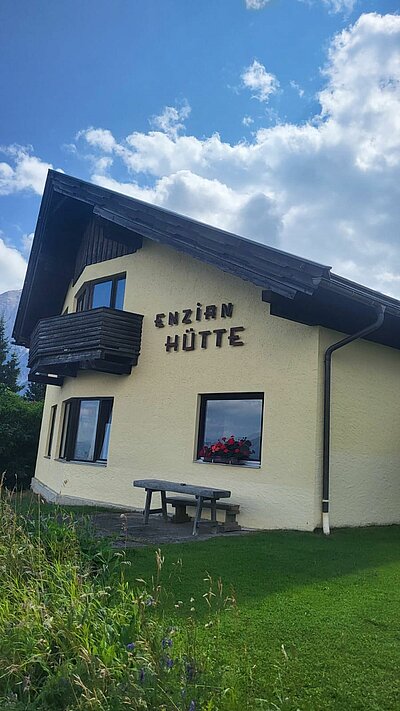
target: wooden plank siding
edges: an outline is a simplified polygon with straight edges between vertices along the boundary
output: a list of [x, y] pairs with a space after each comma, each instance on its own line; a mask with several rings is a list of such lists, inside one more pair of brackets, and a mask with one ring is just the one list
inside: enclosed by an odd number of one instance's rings
[[47, 374], [51, 373], [72, 374], [79, 369], [92, 369], [104, 372], [130, 373], [132, 366], [137, 364], [141, 345], [142, 315], [104, 307], [95, 309], [53, 317], [39, 321], [32, 334], [28, 365], [33, 373]]
[[[133, 240], [130, 245], [125, 239], [125, 242], [118, 241], [118, 236], [112, 228], [108, 231], [101, 218], [95, 217], [90, 220], [85, 230], [77, 254], [74, 271], [73, 282], [75, 283], [86, 266], [134, 253], [136, 252], [139, 245]], [[120, 229], [120, 233], [125, 230]]]

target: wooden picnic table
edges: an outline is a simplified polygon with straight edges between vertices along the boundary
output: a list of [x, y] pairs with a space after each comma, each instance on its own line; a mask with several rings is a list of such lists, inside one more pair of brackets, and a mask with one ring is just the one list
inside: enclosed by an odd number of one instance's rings
[[[209, 501], [211, 509], [211, 520], [214, 526], [217, 526], [216, 505], [217, 500], [223, 498], [228, 498], [232, 495], [230, 491], [211, 487], [153, 479], [145, 479], [143, 480], [136, 480], [132, 483], [135, 487], [144, 488], [146, 492], [146, 499], [144, 511], [144, 523], [147, 525], [150, 513], [163, 513], [164, 520], [168, 521], [166, 496], [166, 492], [171, 492], [184, 494], [193, 496], [193, 503], [196, 507], [196, 513], [194, 521], [192, 535], [197, 535], [197, 530], [201, 515], [204, 501]], [[161, 509], [151, 509], [152, 492], [160, 492], [161, 498]]]

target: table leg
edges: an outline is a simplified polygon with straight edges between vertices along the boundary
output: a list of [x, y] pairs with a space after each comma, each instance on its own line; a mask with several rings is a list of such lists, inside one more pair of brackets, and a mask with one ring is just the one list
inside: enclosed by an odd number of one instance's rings
[[217, 516], [216, 499], [211, 499], [211, 520], [214, 531], [217, 529]]
[[148, 524], [149, 515], [150, 511], [152, 497], [152, 493], [153, 493], [151, 489], [147, 489], [146, 492], [146, 499], [144, 513], [144, 524]]
[[165, 490], [160, 492], [161, 496], [161, 501], [162, 513], [164, 521], [168, 521], [167, 509], [166, 498], [166, 494]]
[[197, 530], [199, 522], [201, 517], [203, 501], [203, 497], [199, 496], [198, 498], [197, 496], [197, 502], [196, 513], [194, 521], [192, 535], [197, 535]]

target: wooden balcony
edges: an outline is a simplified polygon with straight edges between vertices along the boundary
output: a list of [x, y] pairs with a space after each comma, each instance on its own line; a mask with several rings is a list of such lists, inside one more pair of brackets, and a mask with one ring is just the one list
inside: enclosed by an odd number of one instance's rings
[[61, 385], [65, 376], [75, 377], [79, 370], [94, 370], [106, 373], [123, 374], [130, 374], [132, 367], [137, 364], [141, 345], [142, 315], [109, 308], [103, 307], [44, 319], [38, 322], [32, 334], [28, 365], [30, 369], [29, 380]]

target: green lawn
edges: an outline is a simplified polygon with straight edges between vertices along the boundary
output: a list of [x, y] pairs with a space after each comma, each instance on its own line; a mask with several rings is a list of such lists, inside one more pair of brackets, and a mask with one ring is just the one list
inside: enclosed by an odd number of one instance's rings
[[[160, 631], [176, 624], [178, 628], [201, 635], [212, 616], [203, 595], [210, 587], [208, 576], [223, 583], [223, 595], [236, 599], [236, 606], [222, 611], [213, 662], [214, 666], [235, 670], [236, 709], [240, 711], [356, 711], [400, 711], [400, 526], [338, 530], [328, 538], [319, 533], [275, 532], [219, 537], [201, 542], [167, 545], [161, 547], [165, 561], [162, 568], [160, 605], [154, 608], [154, 618]], [[154, 548], [126, 550], [127, 566], [121, 556], [116, 563], [133, 591], [143, 585], [138, 579], [149, 581], [146, 594], [152, 593], [152, 577], [156, 572]], [[87, 648], [95, 648], [90, 639], [105, 639], [111, 631], [98, 632], [100, 609], [92, 613], [87, 628]], [[68, 589], [68, 575], [59, 566], [60, 586], [50, 593], [43, 586], [45, 604], [53, 604], [50, 595], [59, 595], [64, 605], [63, 588]], [[37, 513], [36, 500], [28, 495], [13, 500], [19, 514]], [[12, 565], [20, 557], [18, 541], [10, 537], [12, 551], [8, 557], [6, 531], [4, 528], [4, 557]], [[65, 555], [62, 537], [52, 527], [49, 531], [61, 566]], [[164, 706], [162, 697], [153, 708], [187, 710], [186, 701]], [[105, 585], [116, 591], [115, 566], [113, 576], [105, 570]], [[60, 518], [60, 509], [44, 504], [42, 513]], [[52, 557], [48, 562], [48, 588], [52, 590]], [[70, 602], [73, 607], [80, 603], [81, 594], [78, 588]], [[213, 711], [220, 706], [203, 705], [195, 711]], [[73, 509], [79, 521], [89, 508]], [[25, 708], [46, 709], [53, 707], [35, 703]], [[170, 654], [178, 655], [178, 640], [173, 644]], [[130, 601], [123, 592], [121, 599], [128, 608]], [[110, 612], [117, 620], [118, 614], [110, 602]], [[65, 659], [74, 666], [74, 653]], [[98, 708], [94, 705], [80, 705], [79, 709]], [[123, 653], [119, 652], [119, 663], [125, 664]], [[115, 710], [112, 704], [97, 707]], [[44, 635], [39, 625], [35, 634]], [[103, 607], [104, 616], [108, 619], [108, 609]], [[230, 702], [224, 709], [232, 710]], [[111, 656], [108, 665], [113, 668]]]
[[[233, 588], [239, 613], [226, 612], [223, 616], [224, 656], [229, 660], [235, 656], [242, 659], [244, 664], [255, 664], [254, 679], [260, 697], [277, 699], [276, 704], [291, 711], [360, 710], [376, 711], [400, 709], [400, 527], [337, 530], [328, 539], [319, 534], [289, 532], [271, 532], [238, 537], [224, 537], [198, 543], [164, 546], [162, 550], [165, 557], [163, 577], [166, 594], [163, 605], [166, 613], [181, 614], [194, 604], [198, 616], [206, 621], [208, 612], [202, 596], [207, 587], [204, 577], [206, 571], [215, 579], [222, 578], [227, 595]], [[132, 564], [129, 574], [133, 582], [138, 577], [149, 578], [154, 570], [154, 549], [141, 549], [127, 552]], [[179, 599], [184, 606], [178, 612], [174, 606]], [[183, 565], [175, 565], [179, 558]]]

